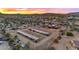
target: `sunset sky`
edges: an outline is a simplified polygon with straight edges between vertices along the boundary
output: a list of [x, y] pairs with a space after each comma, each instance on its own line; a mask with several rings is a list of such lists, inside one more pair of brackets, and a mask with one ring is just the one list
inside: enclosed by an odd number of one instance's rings
[[79, 12], [79, 8], [0, 8], [0, 12], [4, 14], [35, 14], [48, 13], [64, 13], [75, 12]]

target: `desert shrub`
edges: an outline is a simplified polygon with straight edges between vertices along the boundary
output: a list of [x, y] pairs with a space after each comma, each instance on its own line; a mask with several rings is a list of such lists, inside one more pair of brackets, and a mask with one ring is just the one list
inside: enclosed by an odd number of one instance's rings
[[66, 35], [69, 36], [74, 36], [72, 32], [67, 32]]
[[16, 50], [20, 50], [21, 46], [20, 45], [16, 45], [13, 49]]
[[54, 43], [59, 43], [59, 41], [60, 40], [56, 39], [55, 38]]
[[60, 40], [63, 38], [60, 36], [58, 36], [57, 39]]

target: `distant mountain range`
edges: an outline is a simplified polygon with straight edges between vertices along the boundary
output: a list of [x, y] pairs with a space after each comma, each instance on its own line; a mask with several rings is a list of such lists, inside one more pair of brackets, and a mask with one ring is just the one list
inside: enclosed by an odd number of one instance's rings
[[75, 12], [71, 13], [68, 13], [68, 15], [77, 16], [79, 16], [79, 12]]
[[[79, 16], [79, 12], [72, 12], [67, 14], [66, 14], [54, 13], [50, 13], [38, 14], [5, 14], [8, 15], [70, 15], [75, 16]], [[2, 13], [0, 13], [0, 14], [4, 14]]]

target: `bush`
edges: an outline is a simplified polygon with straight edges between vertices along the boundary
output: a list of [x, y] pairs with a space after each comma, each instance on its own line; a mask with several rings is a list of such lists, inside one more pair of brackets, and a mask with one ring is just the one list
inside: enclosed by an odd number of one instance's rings
[[60, 39], [63, 37], [59, 36], [57, 38], [58, 40], [62, 40]]
[[67, 32], [66, 35], [69, 36], [74, 36], [72, 32]]
[[16, 47], [16, 50], [20, 50], [21, 46], [19, 45], [14, 46]]
[[59, 41], [60, 40], [56, 39], [55, 38], [54, 43], [59, 43]]

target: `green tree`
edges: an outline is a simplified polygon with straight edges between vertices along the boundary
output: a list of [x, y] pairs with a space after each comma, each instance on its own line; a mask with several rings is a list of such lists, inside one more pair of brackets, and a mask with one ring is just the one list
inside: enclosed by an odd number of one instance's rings
[[66, 35], [69, 36], [74, 36], [72, 32], [67, 32]]

